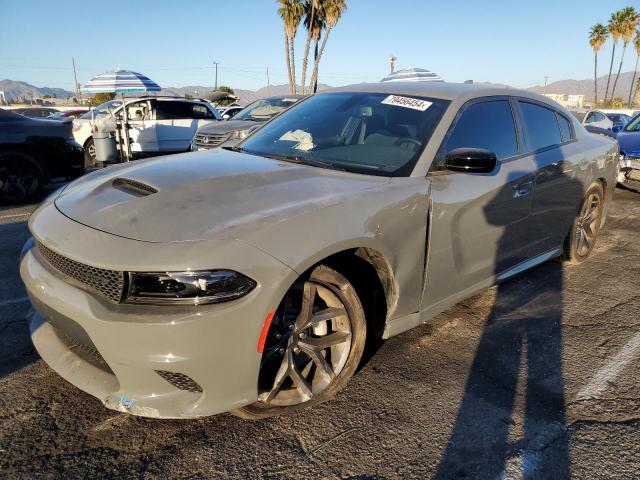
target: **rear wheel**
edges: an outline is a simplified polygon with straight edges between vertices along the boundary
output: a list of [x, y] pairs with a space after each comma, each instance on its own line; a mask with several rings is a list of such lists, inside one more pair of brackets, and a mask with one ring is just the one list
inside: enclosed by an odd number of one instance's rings
[[594, 183], [587, 191], [579, 213], [574, 220], [571, 229], [566, 238], [564, 244], [564, 259], [570, 263], [575, 264], [581, 263], [588, 258], [594, 248], [600, 229], [602, 222], [604, 203], [604, 196], [602, 187], [600, 183]]
[[94, 140], [91, 136], [85, 143], [83, 148], [84, 152], [84, 164], [85, 168], [93, 168], [95, 165], [95, 154], [96, 156]]
[[9, 204], [20, 204], [29, 202], [38, 198], [42, 193], [45, 181], [45, 176], [43, 171], [39, 164], [31, 157], [21, 152], [5, 152], [0, 154], [0, 203]]
[[260, 369], [258, 402], [232, 413], [245, 418], [259, 418], [297, 411], [329, 399], [343, 387], [353, 375], [361, 359], [366, 340], [366, 323], [363, 308], [353, 286], [342, 274], [326, 266], [322, 265], [315, 268], [308, 277], [296, 282], [285, 296], [275, 315], [268, 332]]

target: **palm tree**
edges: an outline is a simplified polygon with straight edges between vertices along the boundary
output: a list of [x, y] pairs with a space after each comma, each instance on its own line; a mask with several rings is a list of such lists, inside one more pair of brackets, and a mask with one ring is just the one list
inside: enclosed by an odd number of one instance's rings
[[320, 31], [316, 30], [317, 23], [316, 16], [318, 10], [320, 6], [320, 0], [305, 0], [305, 7], [306, 14], [305, 21], [305, 25], [307, 28], [307, 35], [303, 57], [301, 80], [302, 88], [302, 93], [305, 94], [305, 85], [309, 51], [314, 32], [317, 33], [319, 39]]
[[325, 32], [321, 47], [314, 61], [314, 67], [310, 84], [313, 85], [313, 93], [317, 90], [318, 71], [319, 63], [323, 55], [330, 32], [337, 24], [342, 14], [347, 8], [345, 0], [324, 0], [322, 3], [322, 8], [325, 20]]
[[640, 31], [637, 31], [634, 41], [634, 47], [637, 55], [635, 64], [634, 73], [631, 84], [628, 101], [628, 107], [631, 108], [633, 94], [636, 90], [635, 85], [638, 68], [638, 62], [640, 59]]
[[591, 28], [589, 35], [589, 42], [594, 52], [595, 57], [594, 72], [594, 103], [598, 104], [597, 75], [598, 53], [602, 46], [606, 41], [608, 37], [608, 32], [605, 26], [600, 23], [598, 23]]
[[613, 41], [613, 47], [608, 78], [604, 98], [606, 103], [607, 99], [612, 71], [615, 53], [616, 46], [621, 33], [620, 31], [622, 27], [621, 24], [621, 11], [612, 14], [609, 21], [607, 28], [612, 37]]
[[295, 58], [294, 41], [296, 33], [304, 12], [304, 7], [300, 0], [276, 0], [280, 5], [278, 12], [283, 20], [284, 25], [285, 47], [285, 53], [287, 65], [289, 81], [290, 91], [293, 95], [297, 92], [297, 88], [295, 70]]
[[637, 11], [632, 7], [625, 7], [620, 11], [621, 17], [620, 34], [623, 41], [623, 48], [620, 60], [618, 72], [614, 82], [611, 94], [611, 98], [613, 98], [617, 84], [620, 75], [624, 57], [628, 43], [631, 41], [637, 29], [640, 18]]
[[[319, 45], [323, 30], [326, 30], [326, 18], [324, 9], [326, 0], [319, 0], [316, 7], [315, 15], [311, 18], [309, 15], [305, 17], [305, 26], [311, 33], [311, 38], [313, 42], [314, 56], [314, 66], [318, 58], [319, 52]], [[305, 91], [307, 93], [312, 93], [314, 83], [312, 74], [308, 87]]]

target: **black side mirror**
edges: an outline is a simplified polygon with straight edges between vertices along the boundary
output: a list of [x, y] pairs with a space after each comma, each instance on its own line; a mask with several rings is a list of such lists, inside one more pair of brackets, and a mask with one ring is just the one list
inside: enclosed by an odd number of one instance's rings
[[470, 173], [490, 173], [494, 171], [497, 163], [497, 158], [494, 153], [484, 149], [474, 148], [458, 148], [448, 152], [445, 156], [445, 168], [450, 171]]

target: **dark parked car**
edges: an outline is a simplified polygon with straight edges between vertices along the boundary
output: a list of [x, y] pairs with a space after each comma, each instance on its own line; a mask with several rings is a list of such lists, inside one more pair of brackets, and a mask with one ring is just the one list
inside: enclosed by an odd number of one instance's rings
[[10, 111], [0, 109], [0, 203], [24, 203], [38, 198], [45, 184], [49, 179], [57, 177], [76, 178], [84, 172], [82, 149], [73, 139], [71, 131], [71, 123], [25, 117]]
[[286, 110], [304, 97], [300, 95], [289, 95], [287, 96], [278, 96], [257, 100], [237, 113], [233, 118], [226, 122], [209, 124], [198, 129], [195, 135], [191, 146], [192, 150], [202, 150], [220, 147], [230, 147], [236, 145], [253, 131], [267, 121]]
[[32, 118], [46, 118], [54, 114], [59, 113], [57, 109], [45, 107], [27, 107], [25, 108], [21, 108], [13, 109], [12, 111], [21, 115]]

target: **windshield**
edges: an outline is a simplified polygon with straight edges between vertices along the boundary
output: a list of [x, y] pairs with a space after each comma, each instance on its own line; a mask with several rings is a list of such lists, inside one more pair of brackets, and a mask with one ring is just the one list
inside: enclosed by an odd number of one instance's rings
[[628, 124], [624, 127], [623, 131], [631, 132], [635, 132], [640, 131], [640, 114], [638, 114], [630, 120]]
[[239, 112], [234, 116], [234, 120], [264, 121], [268, 120], [293, 105], [298, 99], [294, 97], [290, 98], [266, 99], [259, 100], [251, 104]]
[[387, 176], [409, 176], [422, 150], [450, 102], [444, 100], [373, 93], [328, 93], [315, 95], [297, 105], [257, 131], [239, 146], [240, 150], [256, 155], [360, 173]]
[[627, 123], [630, 119], [630, 117], [624, 114], [607, 114], [607, 116], [611, 121], [619, 123]]
[[119, 100], [112, 100], [99, 105], [92, 110], [79, 117], [85, 119], [89, 119], [98, 115], [108, 114], [110, 110], [112, 112], [119, 107], [123, 102]]

